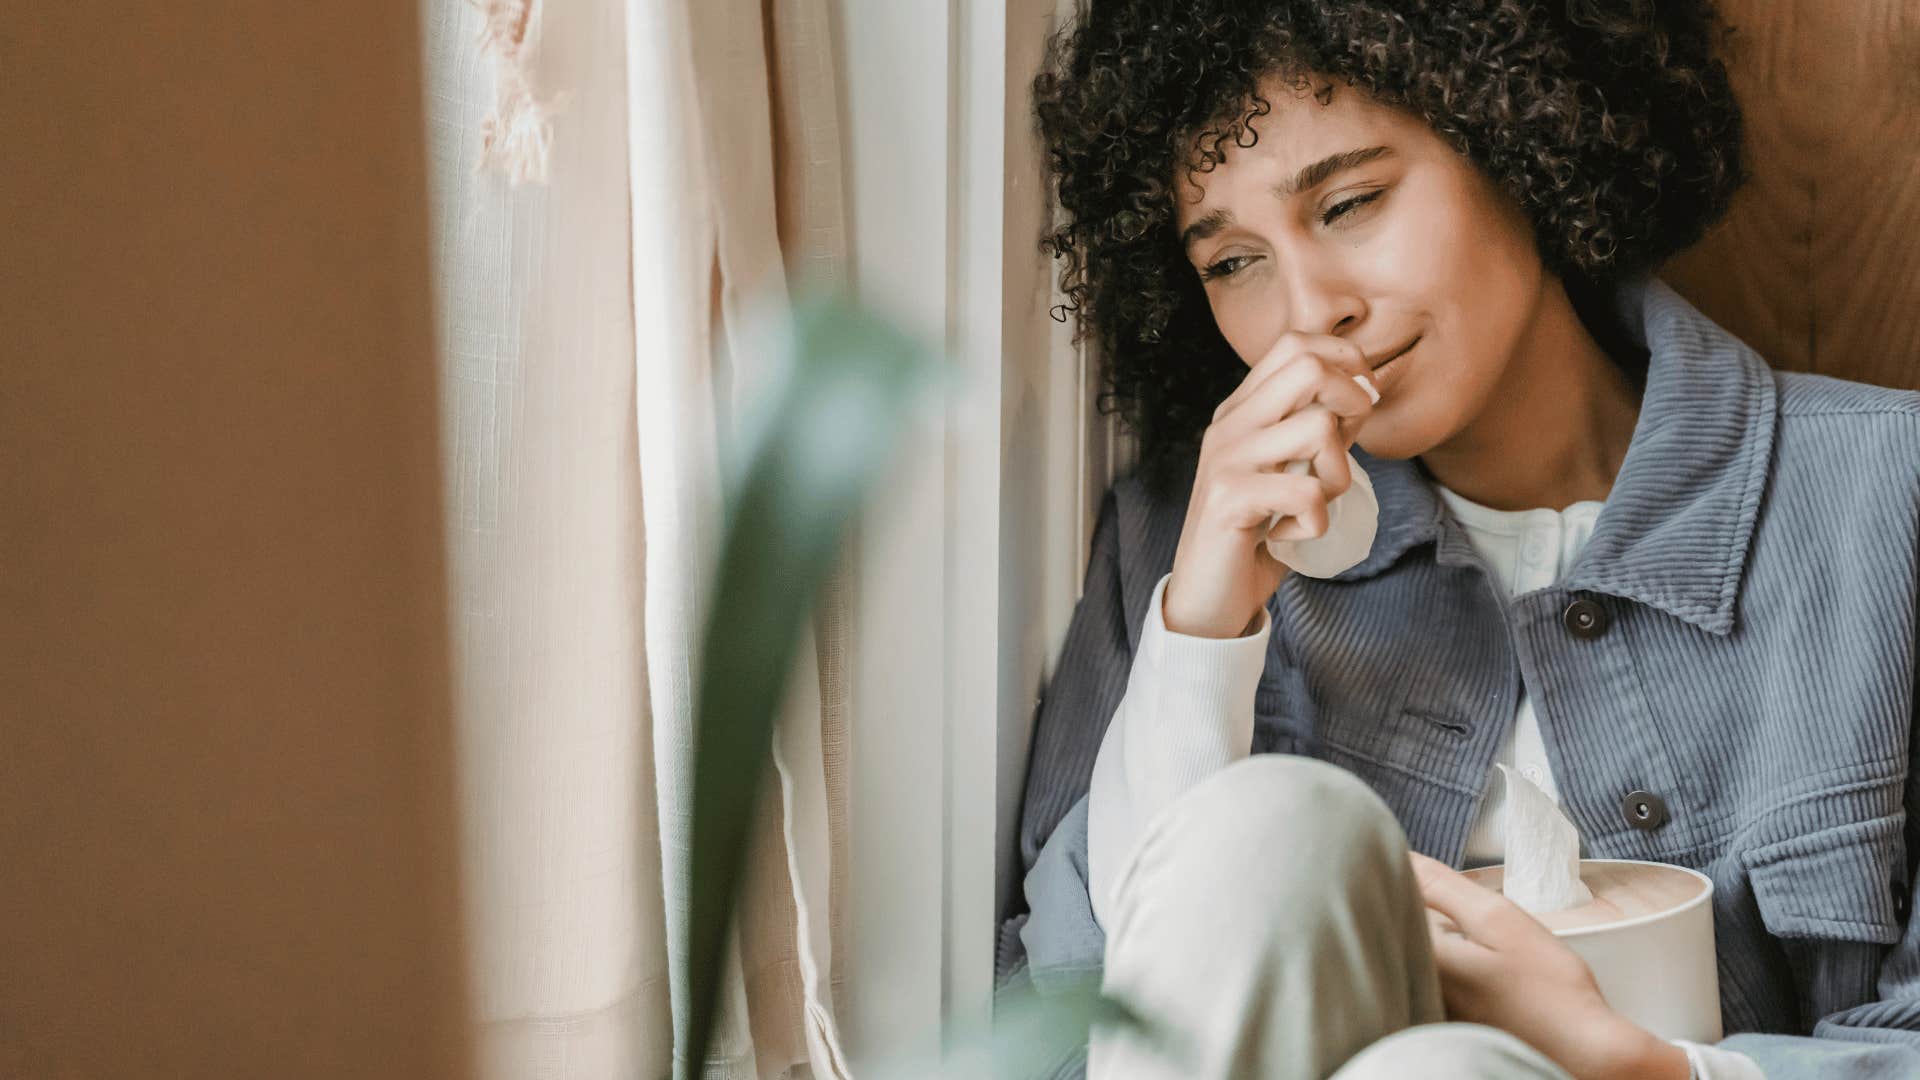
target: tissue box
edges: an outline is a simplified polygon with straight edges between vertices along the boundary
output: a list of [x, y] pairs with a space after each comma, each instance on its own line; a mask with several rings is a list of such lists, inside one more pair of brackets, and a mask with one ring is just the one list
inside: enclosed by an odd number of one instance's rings
[[[1580, 877], [1594, 895], [1593, 903], [1535, 916], [1588, 963], [1610, 1007], [1661, 1038], [1713, 1043], [1723, 1037], [1711, 901], [1714, 886], [1707, 876], [1685, 867], [1632, 860], [1581, 859]], [[1504, 866], [1492, 866], [1465, 871], [1467, 877], [1497, 892], [1501, 891]]]

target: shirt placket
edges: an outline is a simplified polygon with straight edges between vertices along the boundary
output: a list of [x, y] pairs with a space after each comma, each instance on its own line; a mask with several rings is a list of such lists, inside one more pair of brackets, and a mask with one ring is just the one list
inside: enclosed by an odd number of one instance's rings
[[[1550, 586], [1561, 577], [1566, 535], [1562, 516], [1549, 512], [1530, 514], [1521, 535], [1511, 594], [1517, 596]], [[1531, 722], [1516, 721], [1512, 750], [1512, 763], [1521, 775], [1557, 800], [1558, 784], [1550, 769], [1542, 731], [1537, 720], [1538, 704], [1529, 701], [1529, 708], [1534, 715]]]

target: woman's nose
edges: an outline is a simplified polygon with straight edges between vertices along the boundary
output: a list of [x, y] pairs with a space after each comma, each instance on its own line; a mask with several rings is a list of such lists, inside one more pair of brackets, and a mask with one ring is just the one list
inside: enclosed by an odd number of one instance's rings
[[1364, 318], [1366, 306], [1361, 293], [1349, 275], [1325, 251], [1301, 251], [1290, 257], [1276, 255], [1282, 262], [1287, 317], [1282, 328], [1310, 334], [1336, 335]]
[[1365, 311], [1365, 304], [1359, 293], [1345, 282], [1304, 282], [1295, 289], [1290, 305], [1290, 328], [1302, 333], [1336, 336], [1360, 321]]

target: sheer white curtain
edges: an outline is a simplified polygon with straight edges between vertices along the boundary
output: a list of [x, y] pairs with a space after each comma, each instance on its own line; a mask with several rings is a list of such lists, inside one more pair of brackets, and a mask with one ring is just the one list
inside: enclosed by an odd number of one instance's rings
[[712, 1077], [844, 1077], [834, 1013], [834, 929], [844, 875], [845, 587], [830, 588], [792, 678], [756, 837], [719, 1043], [699, 1069], [675, 1061], [673, 1031], [682, 993], [671, 975], [683, 886], [694, 664], [718, 519], [716, 464], [742, 400], [767, 377], [762, 354], [730, 348], [751, 297], [783, 291], [789, 275], [837, 278], [844, 252], [835, 89], [823, 0], [485, 0], [423, 0], [435, 207], [472, 967], [485, 1076], [566, 1080], [692, 1073]]

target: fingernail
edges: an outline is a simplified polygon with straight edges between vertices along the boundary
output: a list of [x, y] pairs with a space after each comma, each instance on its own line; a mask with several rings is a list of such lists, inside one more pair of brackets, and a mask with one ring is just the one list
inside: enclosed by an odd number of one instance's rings
[[1351, 377], [1368, 395], [1373, 404], [1377, 404], [1381, 399], [1381, 395], [1369, 377], [1365, 374], [1356, 374]]

